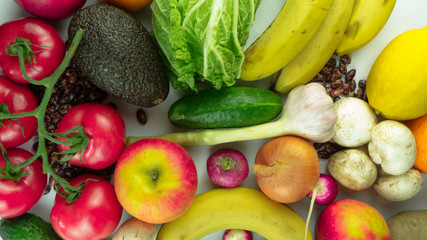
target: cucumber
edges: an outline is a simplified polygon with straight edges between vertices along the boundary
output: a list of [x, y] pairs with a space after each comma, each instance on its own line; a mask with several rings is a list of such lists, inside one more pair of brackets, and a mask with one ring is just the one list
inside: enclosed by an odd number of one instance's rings
[[168, 112], [168, 118], [172, 125], [178, 128], [187, 129], [229, 128], [249, 126], [265, 123], [270, 121], [280, 114], [283, 106], [282, 99], [272, 91], [265, 89], [255, 87], [237, 86], [223, 88], [219, 90], [213, 89], [208, 89], [182, 97], [172, 104]]
[[61, 240], [61, 238], [57, 235], [52, 226], [52, 225], [41, 218], [33, 214], [29, 213], [26, 213], [22, 215], [14, 218], [10, 218], [6, 219], [4, 218], [0, 220], [0, 237], [4, 240]]

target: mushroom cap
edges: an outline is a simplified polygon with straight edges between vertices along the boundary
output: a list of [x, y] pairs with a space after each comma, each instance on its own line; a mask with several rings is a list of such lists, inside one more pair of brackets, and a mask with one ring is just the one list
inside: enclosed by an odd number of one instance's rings
[[376, 181], [373, 186], [374, 190], [382, 197], [390, 201], [403, 201], [411, 198], [422, 190], [423, 180], [423, 176], [417, 169], [411, 169], [404, 174], [398, 175], [380, 175]]
[[352, 97], [346, 97], [348, 98], [343, 98], [335, 102], [334, 106], [337, 112], [336, 132], [333, 140], [340, 145], [346, 147], [359, 147], [363, 145], [368, 143], [371, 139], [371, 132], [373, 128], [377, 125], [378, 121], [375, 111], [368, 103], [358, 98]]
[[335, 180], [345, 187], [352, 190], [359, 191], [367, 189], [373, 185], [377, 177], [377, 169], [375, 165], [371, 160], [367, 154], [360, 150], [356, 149], [346, 149], [337, 152], [331, 156], [329, 160], [327, 165], [328, 171]]
[[416, 145], [415, 138], [409, 128], [402, 123], [392, 120], [386, 120], [377, 124], [372, 131], [371, 140], [368, 145], [369, 155], [374, 163], [381, 165], [382, 170], [388, 174], [395, 175], [403, 174], [413, 167], [416, 156]]

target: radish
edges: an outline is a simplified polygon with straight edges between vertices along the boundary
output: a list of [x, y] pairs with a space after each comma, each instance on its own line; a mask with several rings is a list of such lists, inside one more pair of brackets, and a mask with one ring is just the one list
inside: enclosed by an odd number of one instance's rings
[[338, 192], [338, 189], [336, 181], [330, 176], [325, 174], [320, 174], [320, 175], [314, 188], [307, 196], [311, 200], [314, 196], [314, 203], [318, 205], [325, 205], [329, 204], [334, 201], [337, 196]]
[[227, 230], [226, 230], [223, 236], [223, 240], [252, 240], [253, 238], [252, 232], [251, 231], [236, 229], [229, 229]]
[[326, 174], [320, 174], [320, 175], [315, 186], [311, 192], [307, 194], [307, 198], [311, 199], [309, 212], [308, 215], [306, 223], [305, 234], [305, 239], [307, 238], [307, 234], [310, 217], [312, 214], [313, 206], [315, 202], [318, 205], [326, 205], [332, 203], [336, 198], [338, 194], [338, 187], [336, 181], [330, 176]]
[[242, 183], [247, 176], [249, 172], [249, 168], [247, 160], [243, 153], [237, 150], [228, 148], [224, 148], [210, 155], [207, 161], [207, 171], [208, 175], [212, 182], [219, 186], [228, 188], [235, 187]]

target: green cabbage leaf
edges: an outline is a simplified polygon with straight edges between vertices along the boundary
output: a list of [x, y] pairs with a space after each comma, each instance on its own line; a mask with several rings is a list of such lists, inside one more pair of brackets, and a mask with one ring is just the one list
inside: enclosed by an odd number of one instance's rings
[[152, 23], [154, 35], [167, 66], [170, 80], [174, 89], [197, 91], [198, 83], [203, 82], [219, 90], [224, 85], [230, 86], [235, 84], [235, 80], [239, 78], [244, 58], [243, 48], [249, 36], [249, 32], [255, 18], [255, 14], [261, 0], [154, 0], [151, 5], [153, 13]]

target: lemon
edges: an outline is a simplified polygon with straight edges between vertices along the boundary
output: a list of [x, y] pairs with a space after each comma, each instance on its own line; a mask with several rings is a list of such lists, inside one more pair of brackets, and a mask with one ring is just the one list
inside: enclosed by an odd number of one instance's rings
[[368, 99], [370, 105], [386, 119], [397, 120], [407, 120], [419, 117], [427, 113], [427, 27], [422, 29], [415, 29], [407, 31], [399, 35], [390, 42], [382, 51], [372, 66], [367, 79], [366, 92]]

